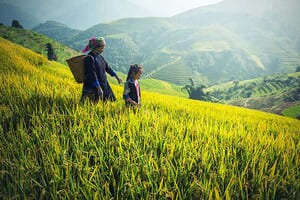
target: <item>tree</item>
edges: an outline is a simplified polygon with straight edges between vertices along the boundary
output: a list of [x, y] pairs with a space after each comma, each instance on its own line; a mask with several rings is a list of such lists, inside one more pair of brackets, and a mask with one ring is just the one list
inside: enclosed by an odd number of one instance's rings
[[206, 86], [201, 84], [202, 85], [196, 86], [195, 86], [193, 81], [192, 78], [189, 78], [189, 79], [191, 83], [191, 85], [187, 85], [181, 89], [184, 90], [184, 89], [188, 92], [189, 96], [190, 99], [194, 99], [207, 101], [211, 101], [211, 99], [208, 94], [203, 91], [204, 88], [206, 88]]
[[296, 68], [296, 72], [300, 72], [300, 66], [297, 66]]
[[47, 50], [47, 52], [48, 60], [52, 60], [56, 61], [57, 59], [57, 57], [51, 44], [49, 43], [46, 44]]
[[19, 22], [18, 20], [12, 20], [12, 24], [11, 27], [23, 29], [23, 27]]

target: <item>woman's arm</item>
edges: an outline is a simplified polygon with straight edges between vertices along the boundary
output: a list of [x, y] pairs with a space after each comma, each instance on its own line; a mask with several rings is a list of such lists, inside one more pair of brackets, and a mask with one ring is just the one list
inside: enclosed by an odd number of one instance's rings
[[102, 57], [105, 63], [105, 71], [111, 75], [111, 76], [116, 78], [119, 84], [123, 83], [122, 82], [122, 79], [118, 77], [116, 73], [114, 71], [108, 64], [104, 58]]

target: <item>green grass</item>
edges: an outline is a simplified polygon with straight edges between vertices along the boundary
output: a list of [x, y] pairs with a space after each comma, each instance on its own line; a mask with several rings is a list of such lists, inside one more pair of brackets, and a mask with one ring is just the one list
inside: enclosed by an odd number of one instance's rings
[[167, 64], [162, 67], [163, 68], [158, 68], [158, 69], [152, 76], [157, 79], [163, 80], [171, 83], [183, 86], [184, 85], [188, 83], [189, 81], [190, 75], [189, 77], [190, 72], [188, 67], [186, 66], [181, 58], [182, 57], [176, 57], [170, 64], [170, 65]]
[[294, 118], [298, 118], [299, 120], [300, 116], [300, 107], [299, 105], [297, 106], [291, 107], [283, 111], [283, 115], [286, 116]]
[[204, 89], [205, 92], [209, 92], [209, 94], [215, 102], [221, 102], [227, 104], [245, 107], [260, 110], [277, 114], [282, 115], [284, 110], [292, 106], [298, 105], [300, 103], [298, 97], [300, 81], [300, 75], [299, 71], [294, 73], [277, 75], [266, 76], [254, 79], [242, 81], [234, 81], [210, 87]]
[[[212, 86], [205, 89], [206, 92], [210, 92], [213, 96], [219, 89], [223, 96], [227, 96], [227, 100], [235, 100], [243, 98], [246, 98], [239, 94], [246, 91], [251, 93], [250, 97], [259, 97], [269, 95], [280, 94], [289, 90], [295, 89], [295, 88], [299, 87], [300, 79], [300, 72], [296, 72], [294, 73], [277, 75], [273, 75], [261, 77], [254, 79], [246, 80], [242, 81], [234, 82], [233, 81], [217, 85]], [[224, 100], [223, 98], [219, 100]]]
[[75, 83], [69, 70], [63, 65], [56, 62], [50, 62], [44, 57], [0, 38], [0, 159], [0, 197], [4, 199], [211, 199], [296, 199], [300, 194], [300, 178], [299, 166], [300, 158], [299, 135], [300, 125], [298, 120], [236, 107], [190, 100], [143, 91], [142, 108], [135, 110], [125, 107], [122, 97], [123, 88], [116, 85], [111, 85], [117, 97], [117, 102], [103, 104], [79, 103], [81, 92], [81, 85]]
[[143, 88], [141, 89], [145, 89], [147, 91], [155, 92], [157, 93], [169, 95], [181, 97], [188, 97], [187, 93], [184, 91], [182, 91], [180, 86], [163, 81], [155, 79], [142, 79], [140, 82]]
[[30, 30], [21, 29], [13, 28], [1, 25], [0, 26], [0, 37], [4, 38], [36, 52], [42, 55], [47, 56], [47, 50], [46, 45], [47, 43], [51, 43], [54, 50], [58, 58], [58, 62], [65, 64], [67, 64], [65, 60], [71, 57], [79, 54], [79, 53], [49, 38], [48, 37], [32, 31]]

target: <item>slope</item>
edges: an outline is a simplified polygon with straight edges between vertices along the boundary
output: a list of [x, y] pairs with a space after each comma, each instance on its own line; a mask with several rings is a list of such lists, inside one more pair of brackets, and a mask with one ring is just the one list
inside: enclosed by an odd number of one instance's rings
[[300, 31], [299, 25], [300, 21], [299, 9], [300, 7], [299, 1], [295, 0], [289, 0], [285, 1], [273, 0], [254, 1], [246, 0], [241, 1], [237, 0], [226, 0], [222, 2], [211, 6], [201, 7], [182, 13], [173, 17], [174, 20], [178, 23], [188, 25], [186, 26], [203, 27], [212, 24], [219, 24], [238, 35], [242, 40], [246, 41], [247, 46], [247, 50], [251, 52], [259, 58], [268, 71], [268, 74], [276, 72], [293, 72], [299, 61], [299, 42], [300, 40], [298, 36]]
[[[188, 78], [192, 78], [200, 83], [210, 85], [217, 84], [239, 79], [244, 80], [277, 73], [290, 73], [295, 71], [296, 66], [300, 65], [300, 41], [298, 36], [300, 31], [297, 22], [298, 13], [294, 11], [293, 4], [283, 5], [282, 1], [273, 0], [274, 4], [274, 11], [269, 10], [269, 5], [264, 1], [259, 4], [257, 0], [254, 6], [245, 6], [241, 3], [229, 3], [225, 1], [215, 5], [192, 10], [170, 18], [131, 18], [98, 24], [80, 33], [64, 43], [78, 50], [82, 48], [89, 38], [93, 36], [104, 36], [108, 38], [108, 42], [106, 55], [110, 63], [120, 71], [125, 72], [124, 67], [131, 63], [144, 63], [145, 72], [153, 77], [181, 85], [188, 84]], [[284, 14], [292, 9], [287, 18]], [[261, 11], [256, 10], [261, 5]], [[250, 1], [243, 1], [248, 5]]]
[[60, 63], [62, 63], [66, 64], [66, 59], [78, 54], [76, 51], [64, 45], [63, 45], [56, 41], [44, 35], [34, 32], [30, 30], [21, 29], [13, 28], [1, 25], [0, 26], [0, 37], [7, 39], [15, 43], [19, 44], [36, 52], [45, 56], [47, 56], [47, 51], [46, 44], [48, 43], [52, 44], [52, 46], [57, 56]]
[[[300, 86], [300, 72], [295, 73], [285, 74], [269, 76], [266, 76], [254, 79], [241, 81], [235, 81], [209, 87], [204, 90], [209, 93], [209, 94], [215, 101], [222, 102], [228, 104], [241, 106], [253, 109], [261, 110], [278, 114], [282, 114], [285, 109], [299, 105], [300, 105]], [[300, 113], [296, 113], [296, 116], [300, 114]]]
[[55, 40], [61, 42], [59, 43], [64, 43], [64, 41], [68, 40], [72, 37], [76, 35], [82, 31], [75, 29], [73, 29], [64, 24], [58, 22], [52, 21], [46, 21], [45, 23], [41, 23], [33, 28], [32, 30], [39, 33], [47, 36]]
[[[294, 199], [299, 195], [299, 121], [270, 114], [229, 106], [195, 101], [145, 92], [143, 94], [143, 107], [137, 111], [124, 107], [123, 101], [95, 105], [87, 103], [78, 105], [80, 87], [71, 80], [70, 73], [63, 73], [67, 69], [58, 63], [47, 61], [44, 57], [0, 38], [0, 92], [0, 158], [0, 195], [4, 198], [88, 198], [113, 198], [132, 199], [151, 198], [156, 199], [169, 198], [188, 199], [231, 198], [236, 199], [261, 197], [265, 199], [287, 198]], [[118, 97], [121, 95], [121, 87], [112, 86]]]
[[267, 73], [265, 67], [260, 59], [252, 53], [248, 51], [244, 41], [239, 38], [236, 34], [221, 26], [213, 26], [197, 29], [180, 25], [167, 18], [133, 18], [129, 19], [124, 19], [108, 23], [100, 24], [80, 33], [68, 41], [60, 41], [78, 50], [82, 49], [89, 38], [94, 35], [100, 35], [106, 37], [108, 46], [105, 54], [109, 62], [118, 70], [124, 72], [126, 71], [124, 67], [132, 63], [142, 63], [145, 68], [145, 73], [153, 77], [181, 85], [185, 85], [190, 77], [203, 83], [210, 84], [225, 82], [234, 79], [239, 76], [244, 79], [251, 78]]

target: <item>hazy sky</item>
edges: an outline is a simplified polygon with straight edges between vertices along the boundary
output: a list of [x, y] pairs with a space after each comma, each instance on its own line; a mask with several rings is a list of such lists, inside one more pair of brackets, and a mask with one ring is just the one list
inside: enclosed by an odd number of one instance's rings
[[212, 4], [223, 1], [224, 0], [128, 0], [136, 4], [145, 8], [155, 15], [162, 16], [171, 16], [182, 12], [200, 6]]

